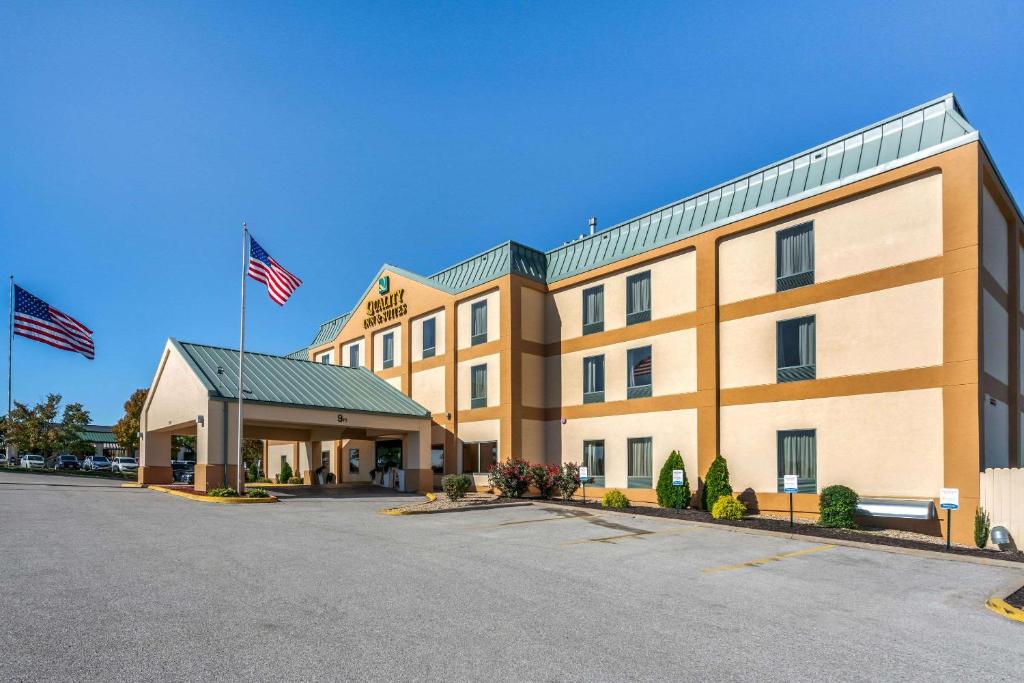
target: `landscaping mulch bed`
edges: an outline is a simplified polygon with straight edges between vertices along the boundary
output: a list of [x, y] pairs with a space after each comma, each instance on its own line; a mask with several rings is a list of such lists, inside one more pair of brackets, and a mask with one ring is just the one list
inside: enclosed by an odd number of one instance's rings
[[1019, 609], [1024, 609], [1024, 585], [1021, 588], [1005, 598], [1005, 602]]
[[478, 493], [469, 493], [459, 501], [450, 501], [445, 494], [436, 494], [436, 500], [420, 502], [391, 509], [391, 512], [406, 514], [415, 514], [449, 512], [478, 509], [487, 509], [495, 507], [505, 507], [513, 505], [530, 504], [522, 499], [502, 498], [492, 494]]
[[[958, 545], [953, 545], [948, 552], [945, 548], [943, 539], [927, 540], [931, 537], [903, 532], [895, 534], [890, 529], [861, 528], [857, 530], [828, 528], [798, 520], [791, 529], [788, 520], [761, 516], [752, 516], [740, 521], [716, 520], [706, 511], [690, 509], [677, 510], [669, 508], [633, 506], [616, 511], [633, 514], [690, 521], [832, 539], [860, 542], [893, 547], [922, 550], [946, 552], [950, 554], [1012, 561], [1024, 564], [1024, 552], [1005, 552]], [[560, 505], [598, 510], [603, 509], [598, 501], [584, 503], [580, 500], [551, 499], [542, 502]]]

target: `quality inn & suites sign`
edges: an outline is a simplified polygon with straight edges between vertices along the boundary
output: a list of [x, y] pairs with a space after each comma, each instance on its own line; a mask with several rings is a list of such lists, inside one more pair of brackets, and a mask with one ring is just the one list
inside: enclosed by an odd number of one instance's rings
[[[398, 289], [377, 298], [367, 301], [365, 310], [364, 329], [368, 329], [402, 317], [407, 314], [407, 306], [404, 301], [404, 289]], [[386, 285], [378, 289], [387, 289]]]

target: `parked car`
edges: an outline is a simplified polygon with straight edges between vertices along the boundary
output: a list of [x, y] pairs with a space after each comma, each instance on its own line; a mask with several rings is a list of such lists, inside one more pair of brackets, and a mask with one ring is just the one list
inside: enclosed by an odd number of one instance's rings
[[194, 483], [194, 471], [195, 463], [190, 461], [171, 461], [173, 481], [190, 484]]
[[112, 465], [110, 460], [104, 456], [88, 456], [82, 464], [82, 469], [92, 471], [111, 471]]
[[138, 463], [134, 458], [126, 457], [115, 457], [112, 462], [112, 471], [124, 473], [127, 472], [136, 472], [138, 468]]
[[81, 469], [81, 465], [77, 457], [73, 455], [64, 454], [56, 457], [53, 464], [53, 470], [77, 470]]
[[17, 466], [19, 460], [14, 456], [8, 456], [8, 455], [5, 449], [3, 452], [0, 452], [0, 466], [11, 467]]
[[27, 454], [20, 457], [20, 468], [37, 469], [45, 469], [45, 462], [43, 456], [36, 454]]

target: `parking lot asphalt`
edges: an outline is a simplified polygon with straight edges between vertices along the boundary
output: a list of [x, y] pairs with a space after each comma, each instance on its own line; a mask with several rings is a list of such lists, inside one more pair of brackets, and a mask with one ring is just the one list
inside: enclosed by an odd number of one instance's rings
[[200, 503], [107, 481], [0, 472], [0, 651], [3, 680], [482, 680], [552, 681], [747, 680], [1014, 680], [1024, 668], [1024, 627], [986, 611], [984, 599], [1024, 584], [1021, 570], [734, 532], [653, 518], [540, 506], [447, 514], [391, 517], [378, 514], [379, 508], [406, 503], [412, 498], [380, 492], [328, 498], [301, 497], [273, 505], [235, 506]]

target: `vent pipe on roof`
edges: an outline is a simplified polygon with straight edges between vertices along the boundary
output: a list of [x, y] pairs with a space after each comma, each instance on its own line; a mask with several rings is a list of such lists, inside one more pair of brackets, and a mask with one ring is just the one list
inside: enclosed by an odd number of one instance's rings
[[595, 234], [597, 223], [596, 217], [590, 217], [588, 222], [589, 228], [589, 233], [591, 236]]

